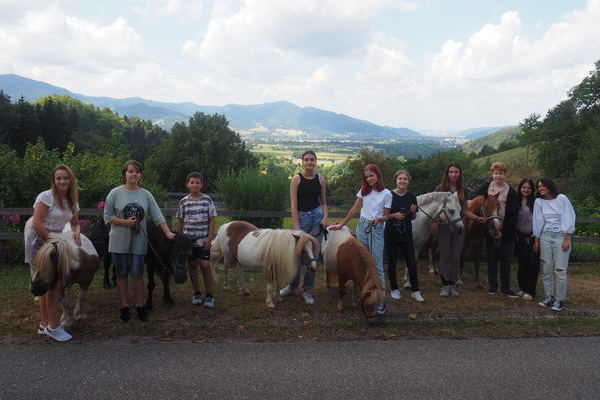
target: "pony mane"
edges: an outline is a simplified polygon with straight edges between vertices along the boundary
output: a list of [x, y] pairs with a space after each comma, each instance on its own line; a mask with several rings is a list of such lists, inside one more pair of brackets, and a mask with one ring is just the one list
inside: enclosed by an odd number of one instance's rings
[[427, 205], [435, 201], [442, 201], [447, 197], [449, 192], [430, 192], [417, 196], [417, 199], [419, 206], [426, 205]]
[[295, 253], [296, 240], [292, 234], [293, 230], [283, 229], [262, 229], [257, 232], [257, 236], [255, 245], [262, 256], [263, 271], [267, 280], [273, 282], [277, 289], [290, 281], [294, 278], [297, 269]]
[[373, 307], [382, 301], [382, 284], [378, 278], [375, 264], [371, 255], [360, 243], [356, 238], [353, 237], [348, 240], [353, 243], [358, 255], [364, 264], [367, 266], [365, 283], [361, 289], [360, 298], [364, 305], [369, 307]]
[[296, 242], [295, 251], [295, 257], [300, 258], [303, 249], [308, 241], [312, 242], [314, 251], [313, 249], [314, 254], [320, 254], [320, 243], [316, 238], [311, 235], [301, 231], [293, 231], [299, 233], [300, 235]]
[[[38, 251], [33, 264], [35, 271], [41, 274], [46, 280], [50, 279], [57, 269], [60, 277], [64, 279], [63, 285], [68, 280], [70, 272], [70, 256], [69, 245], [67, 241], [71, 236], [69, 232], [61, 234], [50, 233], [46, 242]], [[51, 255], [56, 251], [57, 255], [58, 265], [54, 265]]]

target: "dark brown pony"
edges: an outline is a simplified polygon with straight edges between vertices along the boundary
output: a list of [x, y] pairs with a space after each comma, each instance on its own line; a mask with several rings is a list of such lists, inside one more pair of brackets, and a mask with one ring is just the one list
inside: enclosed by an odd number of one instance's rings
[[345, 285], [348, 280], [352, 280], [356, 291], [361, 290], [359, 298], [361, 309], [367, 319], [367, 323], [372, 324], [377, 323], [381, 317], [374, 311], [378, 304], [383, 301], [383, 294], [382, 285], [377, 276], [373, 258], [359, 241], [353, 237], [349, 228], [345, 227], [340, 230], [330, 231], [326, 240], [323, 245], [323, 258], [327, 275], [338, 274], [339, 298], [337, 307], [339, 311], [343, 312], [343, 298], [345, 294]]
[[[484, 223], [473, 220], [469, 218], [465, 218], [465, 224], [466, 232], [463, 250], [471, 249], [472, 258], [474, 265], [474, 278], [478, 287], [482, 287], [479, 275], [479, 267], [481, 258], [482, 248], [486, 235], [494, 237], [498, 235], [500, 228], [500, 223], [498, 213], [500, 205], [498, 200], [498, 196], [478, 195], [467, 202], [467, 208], [478, 216], [486, 219]], [[464, 256], [461, 265], [461, 274], [464, 267]]]

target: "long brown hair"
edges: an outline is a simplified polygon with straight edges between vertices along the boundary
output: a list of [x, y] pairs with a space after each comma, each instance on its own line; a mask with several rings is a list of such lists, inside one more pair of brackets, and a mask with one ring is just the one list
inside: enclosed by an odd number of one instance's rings
[[456, 182], [456, 188], [457, 194], [462, 204], [465, 200], [463, 177], [462, 169], [459, 164], [455, 163], [451, 163], [446, 167], [443, 177], [442, 175], [441, 188], [442, 191], [450, 191], [450, 183], [448, 177], [449, 169], [453, 167], [458, 169], [460, 174]]
[[55, 181], [55, 173], [59, 170], [63, 170], [67, 173], [70, 183], [67, 195], [68, 208], [75, 214], [77, 212], [78, 202], [78, 186], [77, 181], [70, 167], [64, 164], [60, 164], [53, 168], [52, 177], [51, 188], [54, 200], [54, 202], [59, 208], [64, 210], [65, 208], [63, 203], [59, 196]]

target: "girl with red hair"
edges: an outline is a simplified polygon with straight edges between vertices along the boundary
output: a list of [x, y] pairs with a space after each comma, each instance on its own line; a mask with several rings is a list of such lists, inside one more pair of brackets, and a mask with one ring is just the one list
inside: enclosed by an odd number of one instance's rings
[[[383, 264], [384, 238], [384, 222], [388, 220], [392, 201], [392, 193], [384, 187], [380, 169], [376, 164], [369, 164], [364, 168], [361, 187], [360, 191], [356, 195], [356, 201], [341, 224], [330, 226], [330, 230], [341, 229], [356, 213], [360, 208], [360, 219], [356, 230], [357, 238], [368, 250], [374, 259], [378, 276], [383, 287], [385, 283]], [[383, 301], [377, 308], [377, 313], [384, 314], [387, 310]]]

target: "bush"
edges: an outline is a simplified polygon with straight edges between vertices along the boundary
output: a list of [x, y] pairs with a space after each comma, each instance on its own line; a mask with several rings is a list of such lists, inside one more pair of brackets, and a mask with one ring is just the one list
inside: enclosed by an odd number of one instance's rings
[[[231, 209], [242, 211], [251, 210], [282, 211], [287, 209], [289, 195], [289, 182], [288, 178], [285, 174], [279, 173], [264, 174], [256, 170], [248, 169], [238, 173], [232, 171], [219, 177], [215, 185], [219, 194]], [[243, 219], [261, 228], [280, 228], [282, 225], [282, 218], [278, 217], [267, 218], [267, 217], [242, 218]], [[233, 217], [233, 219], [240, 219], [240, 217]]]
[[600, 245], [596, 244], [588, 243], [573, 243], [573, 247], [572, 252], [570, 256], [570, 261], [579, 262], [596, 262], [600, 261]]

